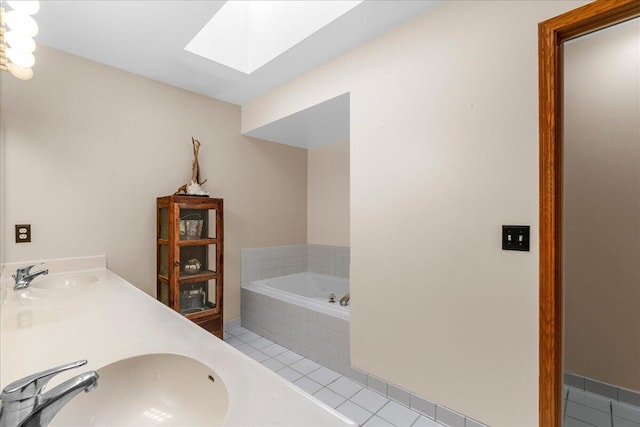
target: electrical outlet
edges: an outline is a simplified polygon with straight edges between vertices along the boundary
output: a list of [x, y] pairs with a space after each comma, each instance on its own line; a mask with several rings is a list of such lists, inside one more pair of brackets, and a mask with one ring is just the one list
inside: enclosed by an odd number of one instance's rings
[[31, 242], [31, 224], [15, 224], [15, 243], [24, 243]]
[[502, 250], [529, 251], [530, 241], [530, 226], [522, 226], [502, 225]]

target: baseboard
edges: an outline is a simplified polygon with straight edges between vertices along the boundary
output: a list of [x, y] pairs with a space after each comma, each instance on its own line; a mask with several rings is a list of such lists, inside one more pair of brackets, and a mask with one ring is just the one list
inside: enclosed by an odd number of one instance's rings
[[635, 391], [614, 385], [606, 383], [590, 378], [571, 373], [565, 372], [564, 375], [564, 384], [584, 391], [592, 393], [620, 402], [640, 407], [640, 392]]

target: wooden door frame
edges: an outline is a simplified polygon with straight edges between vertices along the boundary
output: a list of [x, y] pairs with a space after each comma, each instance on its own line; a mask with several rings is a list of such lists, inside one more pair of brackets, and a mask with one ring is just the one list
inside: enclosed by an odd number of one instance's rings
[[561, 427], [561, 395], [563, 378], [562, 365], [563, 330], [562, 235], [562, 106], [563, 87], [562, 80], [562, 61], [563, 43], [576, 37], [640, 16], [640, 0], [599, 0], [543, 22], [539, 24], [539, 100], [540, 212], [540, 264], [539, 315], [539, 427]]

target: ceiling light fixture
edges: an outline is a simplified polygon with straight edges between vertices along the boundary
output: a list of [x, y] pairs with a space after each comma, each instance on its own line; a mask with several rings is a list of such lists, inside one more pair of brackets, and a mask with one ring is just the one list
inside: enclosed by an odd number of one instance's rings
[[[34, 76], [32, 68], [35, 62], [34, 52], [36, 48], [36, 44], [33, 38], [38, 32], [38, 26], [32, 15], [38, 12], [40, 5], [39, 0], [5, 0], [0, 3], [0, 70], [9, 72], [18, 79], [29, 80]], [[1, 3], [5, 3], [12, 9], [6, 12]]]

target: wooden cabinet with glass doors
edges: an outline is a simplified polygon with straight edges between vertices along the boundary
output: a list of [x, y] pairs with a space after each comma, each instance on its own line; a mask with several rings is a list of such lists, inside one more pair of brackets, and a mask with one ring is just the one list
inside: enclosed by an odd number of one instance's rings
[[220, 338], [222, 338], [223, 324], [223, 200], [214, 198], [182, 195], [175, 195], [157, 198], [157, 299]]

